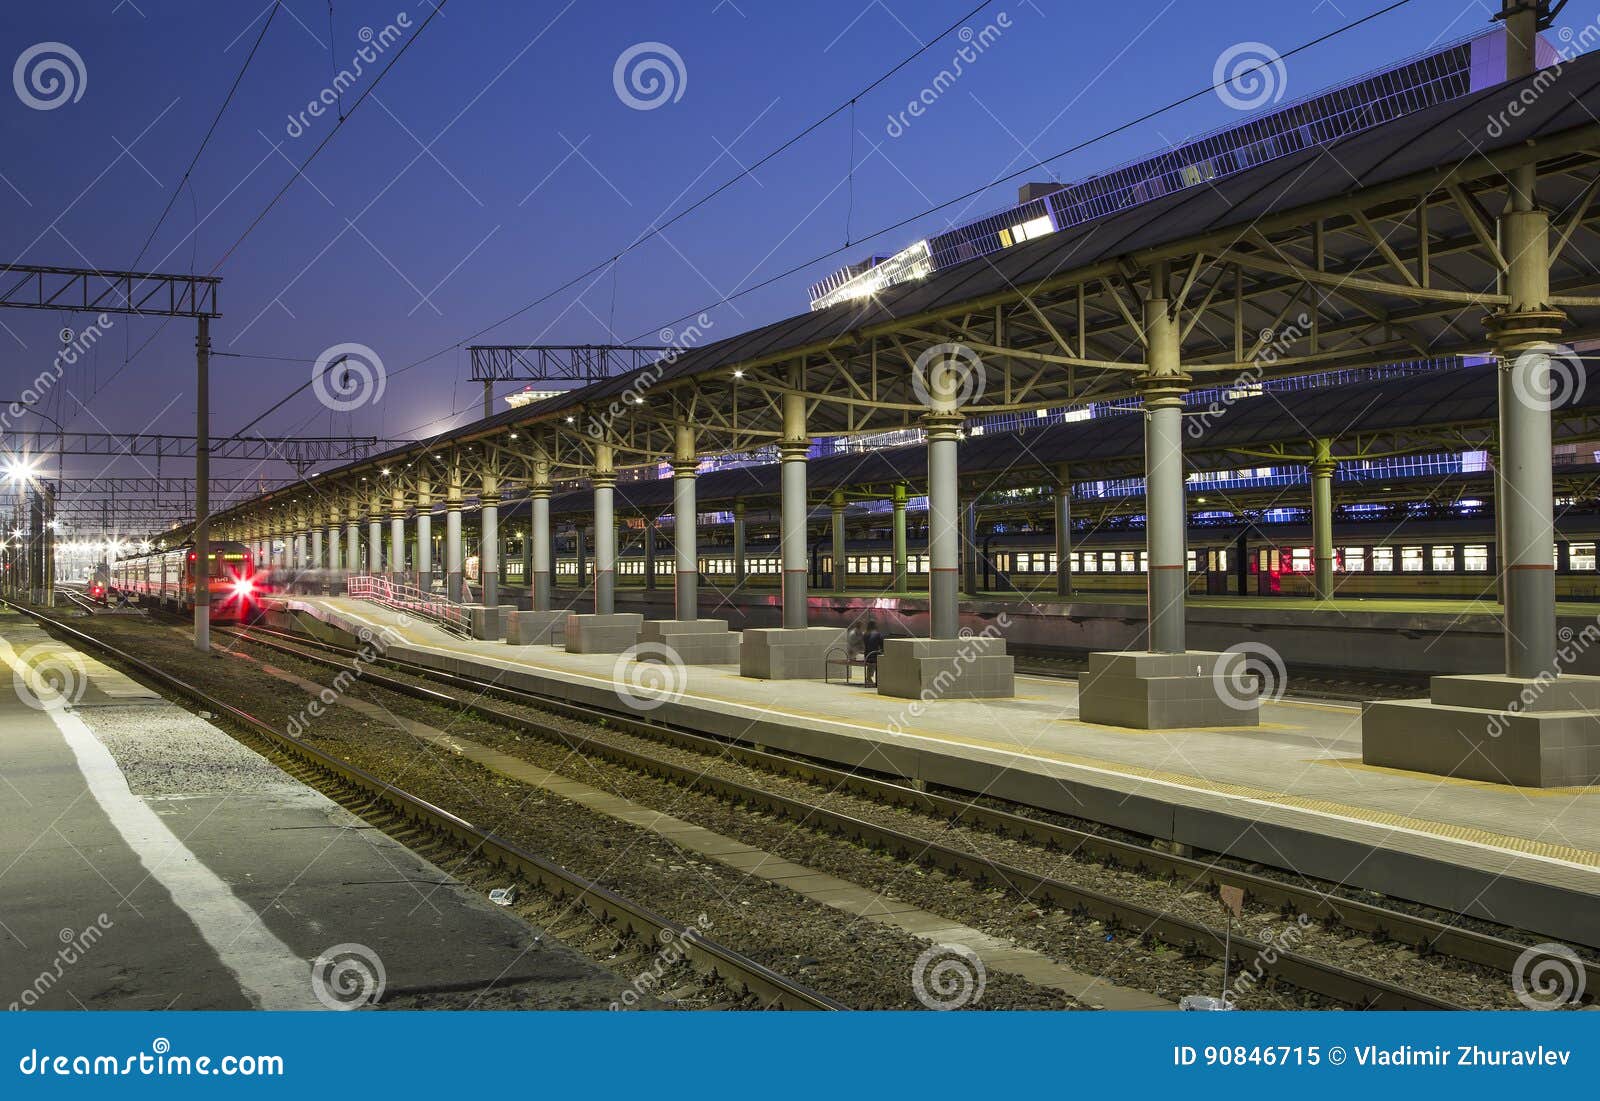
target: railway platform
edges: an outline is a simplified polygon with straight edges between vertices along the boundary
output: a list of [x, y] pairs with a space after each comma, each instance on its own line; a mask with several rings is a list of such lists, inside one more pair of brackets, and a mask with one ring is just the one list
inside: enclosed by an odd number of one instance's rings
[[1528, 789], [1369, 767], [1361, 763], [1360, 708], [1290, 699], [1262, 704], [1259, 726], [1142, 732], [1081, 722], [1075, 682], [1020, 674], [1013, 700], [892, 701], [857, 685], [751, 680], [730, 666], [675, 667], [662, 688], [619, 688], [618, 656], [569, 654], [559, 648], [463, 640], [370, 603], [345, 598], [277, 597], [269, 601], [269, 623], [332, 639], [383, 637], [390, 657], [601, 707], [635, 707], [655, 719], [736, 740], [1070, 815], [1199, 851], [1218, 853], [1591, 946], [1600, 946], [1600, 788]]
[[382, 1001], [460, 993], [515, 987], [551, 1007], [604, 1008], [621, 982], [548, 937], [535, 946], [530, 928], [485, 901], [431, 864], [289, 776], [215, 727], [88, 655], [55, 640], [16, 613], [0, 611], [0, 917], [0, 1009], [344, 1009], [382, 990]]

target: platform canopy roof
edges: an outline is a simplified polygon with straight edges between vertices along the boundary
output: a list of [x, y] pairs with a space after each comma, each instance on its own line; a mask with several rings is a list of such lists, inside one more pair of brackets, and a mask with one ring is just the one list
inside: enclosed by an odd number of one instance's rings
[[[423, 474], [435, 485], [459, 472], [471, 494], [476, 475], [487, 472], [506, 480], [583, 477], [599, 442], [613, 447], [618, 467], [653, 464], [671, 455], [675, 430], [692, 428], [700, 454], [747, 451], [778, 442], [784, 394], [804, 397], [810, 436], [847, 436], [916, 426], [928, 409], [918, 395], [926, 363], [957, 344], [975, 361], [960, 410], [969, 417], [1075, 406], [1135, 395], [1146, 366], [1145, 310], [1164, 299], [1180, 334], [1182, 368], [1200, 388], [1346, 367], [1489, 352], [1483, 319], [1510, 301], [1500, 288], [1508, 263], [1497, 241], [1496, 216], [1508, 206], [1510, 173], [1532, 166], [1540, 204], [1551, 212], [1551, 305], [1566, 312], [1569, 343], [1600, 337], [1600, 220], [1592, 205], [1600, 180], [1600, 55], [1587, 55], [1516, 82], [1496, 87], [1001, 251], [868, 298], [800, 315], [716, 342], [709, 318], [679, 331], [684, 350], [656, 364], [328, 472], [304, 487], [264, 495], [223, 515], [222, 519], [373, 488], [382, 469], [403, 490]], [[1343, 400], [1324, 393], [1316, 402], [1353, 411]], [[1125, 452], [1124, 442], [1079, 445]]]

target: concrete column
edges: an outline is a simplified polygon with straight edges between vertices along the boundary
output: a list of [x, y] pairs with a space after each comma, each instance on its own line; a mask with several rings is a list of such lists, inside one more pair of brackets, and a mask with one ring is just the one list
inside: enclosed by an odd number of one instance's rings
[[352, 499], [345, 516], [345, 563], [348, 571], [359, 574], [362, 568], [359, 515], [359, 503]]
[[307, 568], [307, 540], [306, 533], [298, 530], [293, 536], [291, 568], [298, 570]]
[[[1166, 297], [1153, 297], [1144, 304], [1151, 373], [1141, 378], [1146, 422], [1146, 526], [1149, 569], [1147, 583], [1150, 651], [1158, 653], [1185, 653], [1186, 537], [1182, 428], [1183, 396], [1190, 380], [1181, 373], [1177, 325]], [[1165, 271], [1152, 281], [1155, 288], [1165, 287]]]
[[315, 527], [310, 533], [310, 564], [313, 569], [327, 569], [327, 561], [324, 556], [323, 539], [323, 530]]
[[746, 506], [743, 500], [735, 500], [733, 507], [732, 556], [733, 560], [733, 586], [736, 588], [744, 584], [747, 574], [746, 549]]
[[1059, 596], [1066, 597], [1071, 595], [1073, 581], [1070, 563], [1072, 542], [1071, 486], [1068, 467], [1064, 463], [1057, 470], [1053, 499], [1055, 553], [1057, 558], [1056, 575], [1056, 591]]
[[698, 587], [699, 573], [698, 550], [698, 516], [696, 494], [696, 476], [698, 464], [697, 442], [694, 429], [680, 424], [675, 429], [673, 469], [674, 481], [674, 540], [676, 556], [675, 618], [685, 621], [698, 619]]
[[592, 477], [594, 504], [595, 614], [612, 614], [615, 610], [615, 542], [613, 449], [609, 444], [595, 444], [594, 449], [594, 471]]
[[327, 530], [328, 568], [335, 571], [343, 570], [344, 566], [341, 551], [337, 509], [330, 515], [330, 520]]
[[462, 538], [462, 523], [463, 491], [460, 479], [459, 468], [452, 465], [450, 476], [446, 491], [446, 525], [445, 540], [446, 592], [449, 600], [460, 603], [463, 599], [464, 557]]
[[480, 576], [482, 588], [482, 603], [490, 607], [497, 607], [499, 603], [500, 557], [498, 518], [499, 495], [498, 490], [498, 477], [493, 474], [483, 474], [480, 498]]
[[533, 478], [530, 487], [530, 527], [529, 534], [531, 557], [529, 567], [531, 608], [536, 611], [551, 611], [552, 553], [552, 537], [550, 529], [550, 500], [549, 465], [542, 455], [535, 457]]
[[808, 575], [807, 519], [809, 511], [806, 464], [810, 441], [807, 433], [804, 395], [786, 392], [783, 396], [784, 435], [780, 448], [780, 532], [782, 567], [782, 626], [791, 630], [808, 627]]
[[957, 460], [960, 418], [950, 409], [933, 412], [924, 418], [928, 444], [928, 531], [930, 636], [935, 639], [954, 639], [959, 635], [959, 566]]
[[417, 496], [415, 522], [415, 533], [416, 549], [413, 567], [417, 577], [417, 585], [425, 593], [431, 591], [432, 579], [432, 544], [431, 521], [432, 502], [431, 481], [420, 477], [417, 484]]
[[574, 536], [575, 570], [575, 582], [577, 589], [581, 592], [586, 585], [588, 575], [586, 533], [585, 528], [580, 524], [575, 527]]
[[1332, 457], [1332, 442], [1327, 439], [1317, 439], [1313, 445], [1313, 458], [1311, 463], [1313, 551], [1315, 570], [1315, 594], [1320, 599], [1330, 599], [1334, 594], [1334, 564], [1332, 500], [1332, 480], [1338, 464]]
[[369, 517], [368, 534], [368, 572], [375, 577], [383, 575], [383, 523], [380, 503], [375, 500]]
[[904, 484], [894, 486], [892, 500], [892, 592], [903, 594], [908, 591], [908, 571], [906, 517], [908, 490]]
[[[1556, 633], [1550, 395], [1562, 392], [1565, 384], [1551, 377], [1551, 356], [1564, 354], [1552, 341], [1561, 334], [1566, 315], [1549, 307], [1548, 214], [1533, 207], [1533, 172], [1521, 168], [1513, 181], [1513, 207], [1500, 216], [1500, 240], [1511, 267], [1505, 282], [1511, 303], [1488, 322], [1500, 366], [1499, 437], [1502, 493], [1497, 503], [1501, 518], [1501, 548], [1504, 573], [1506, 670], [1509, 676], [1527, 678], [1556, 674]], [[1581, 364], [1563, 358], [1559, 370], [1582, 370]]]
[[656, 587], [656, 559], [658, 519], [650, 516], [645, 516], [642, 534], [642, 541], [644, 564], [644, 575], [643, 586], [646, 591], [654, 591]]
[[397, 483], [391, 494], [389, 509], [390, 535], [389, 571], [391, 580], [404, 583], [406, 576], [405, 514], [406, 508], [404, 492]]
[[848, 588], [847, 549], [846, 545], [845, 514], [846, 500], [843, 490], [835, 490], [830, 500], [831, 510], [830, 530], [832, 545], [831, 589], [836, 594], [845, 594]]

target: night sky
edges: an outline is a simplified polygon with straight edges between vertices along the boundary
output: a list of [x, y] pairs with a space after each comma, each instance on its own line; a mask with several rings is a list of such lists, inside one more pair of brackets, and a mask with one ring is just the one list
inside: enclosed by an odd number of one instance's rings
[[[616, 253], [837, 107], [974, 8], [975, 0], [774, 3], [757, 0], [513, 2], [450, 0], [425, 28], [432, 2], [344, 0], [327, 0], [288, 0], [276, 14], [235, 97], [149, 248], [144, 246], [266, 20], [267, 1], [60, 0], [7, 7], [0, 24], [8, 65], [39, 42], [70, 45], [83, 65], [74, 97], [41, 111], [11, 88], [0, 99], [0, 247], [16, 263], [190, 271], [223, 276], [213, 381], [214, 433], [236, 431], [304, 382], [324, 349], [351, 341], [374, 349], [388, 374], [383, 398], [350, 413], [328, 411], [308, 389], [257, 426], [264, 433], [406, 437], [476, 416], [481, 392], [467, 381], [466, 343], [655, 341], [660, 330], [704, 309], [716, 339], [807, 309], [806, 286], [835, 267], [1014, 202], [1018, 179], [871, 241], [843, 246], [1211, 84], [1217, 58], [1238, 43], [1260, 41], [1283, 53], [1384, 6], [1383, 0], [1231, 0], [1225, 3], [1002, 0], [963, 22], [987, 47], [909, 124], [890, 123], [950, 65], [964, 38], [953, 32], [836, 117], [616, 264], [503, 323], [495, 324]], [[49, 391], [43, 411], [76, 429], [118, 432], [188, 432], [193, 428], [193, 322], [119, 318], [100, 345]], [[1487, 27], [1490, 3], [1414, 0], [1408, 6], [1286, 60], [1282, 103]], [[1026, 176], [1077, 179], [1241, 117], [1223, 98], [1210, 94]], [[63, 314], [0, 311], [4, 399], [51, 364], [63, 325], [81, 329], [89, 319]], [[281, 200], [235, 245], [337, 120], [337, 106], [319, 118], [302, 113], [386, 26], [399, 33], [342, 95], [347, 112], [386, 64], [400, 58]], [[641, 42], [665, 44], [682, 60], [664, 102], [630, 106], [613, 79], [619, 57]], [[1572, 0], [1560, 24], [1580, 27], [1600, 16], [1600, 0]], [[839, 253], [740, 298], [737, 292], [837, 248]], [[105, 469], [103, 460], [74, 459], [68, 472]]]

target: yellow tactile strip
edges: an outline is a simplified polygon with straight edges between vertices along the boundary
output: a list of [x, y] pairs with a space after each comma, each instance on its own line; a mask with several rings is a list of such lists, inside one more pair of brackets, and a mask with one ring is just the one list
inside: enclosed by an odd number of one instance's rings
[[[1026, 756], [1286, 807], [1341, 817], [1390, 829], [1399, 829], [1587, 867], [1600, 868], [1600, 853], [1573, 846], [1561, 845], [1385, 811], [1255, 787], [1216, 781], [1122, 762], [1038, 748], [1023, 749], [1017, 745], [966, 736], [960, 737], [922, 728], [906, 728], [903, 733], [950, 745], [988, 749], [1015, 756]], [[709, 693], [699, 687], [682, 698], [747, 709], [758, 708], [764, 713], [838, 725], [850, 725], [885, 736], [889, 734], [868, 722], [770, 705], [758, 705]], [[482, 653], [453, 647], [444, 639], [416, 644], [466, 657], [483, 658]], [[528, 667], [557, 675], [592, 676], [541, 663], [520, 662]], [[1600, 788], [1576, 789], [1579, 796], [1600, 796]], [[1428, 776], [1420, 778], [1436, 782], [1441, 778]], [[1485, 784], [1496, 790], [1517, 790]]]

